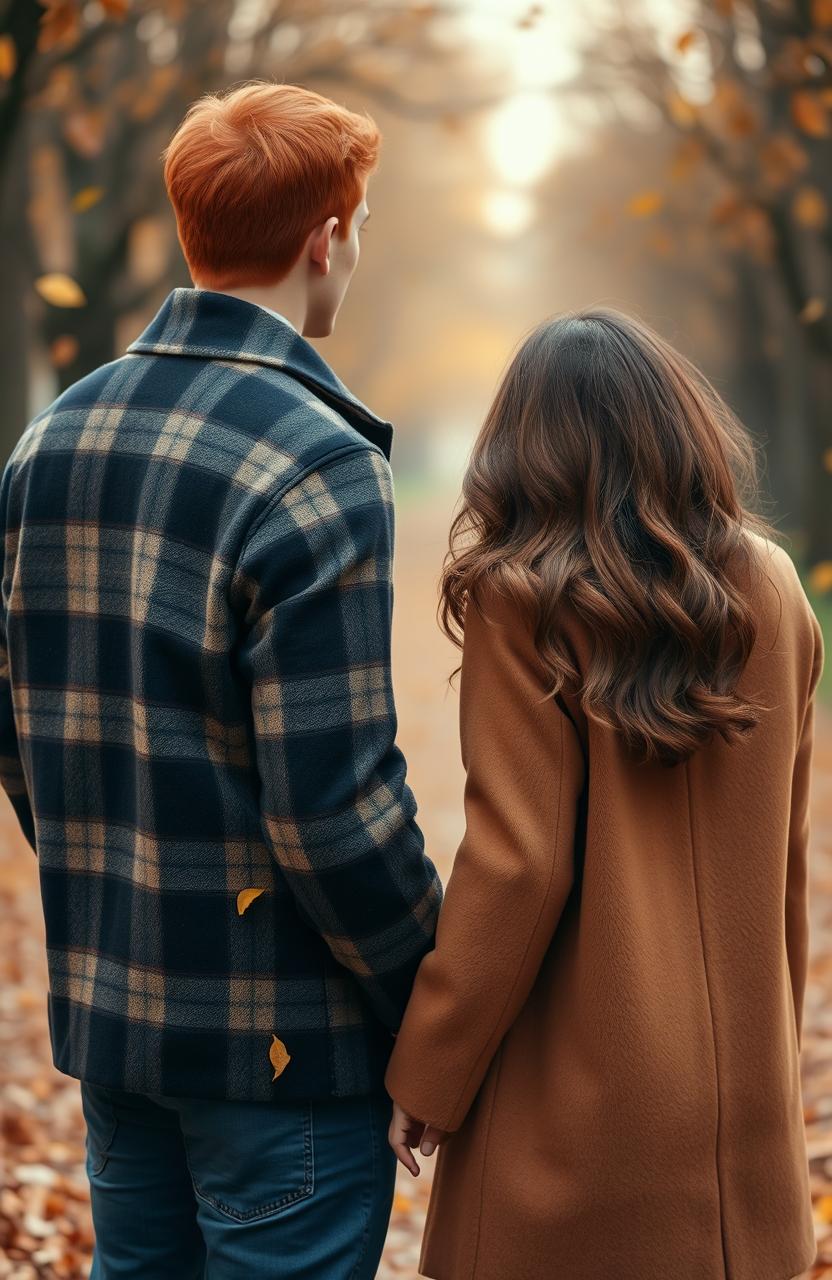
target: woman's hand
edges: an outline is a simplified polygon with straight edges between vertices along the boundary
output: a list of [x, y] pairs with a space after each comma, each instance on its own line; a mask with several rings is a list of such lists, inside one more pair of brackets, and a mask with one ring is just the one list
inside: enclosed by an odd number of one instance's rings
[[445, 1132], [421, 1121], [410, 1115], [393, 1099], [393, 1112], [388, 1135], [389, 1142], [399, 1161], [416, 1177], [420, 1172], [420, 1167], [413, 1156], [411, 1148], [418, 1146], [423, 1155], [430, 1156], [438, 1145], [448, 1136]]

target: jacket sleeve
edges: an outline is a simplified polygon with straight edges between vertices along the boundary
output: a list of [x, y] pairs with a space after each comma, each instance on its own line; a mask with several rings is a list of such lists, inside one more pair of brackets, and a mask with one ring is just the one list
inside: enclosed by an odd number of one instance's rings
[[808, 866], [809, 860], [809, 808], [815, 712], [815, 691], [823, 669], [824, 651], [822, 631], [815, 615], [811, 611], [811, 623], [813, 640], [812, 661], [808, 693], [799, 734], [793, 768], [787, 858], [786, 895], [786, 944], [795, 1015], [798, 1047], [802, 1046], [802, 1027], [804, 995], [808, 971], [809, 943]]
[[36, 851], [35, 824], [20, 754], [12, 697], [7, 631], [6, 553], [10, 537], [7, 525], [8, 491], [12, 474], [12, 465], [8, 462], [0, 480], [0, 532], [4, 540], [2, 560], [2, 588], [0, 592], [0, 784], [8, 796], [16, 814], [23, 833], [33, 850]]
[[529, 996], [574, 881], [574, 845], [579, 799], [585, 776], [584, 756], [575, 726], [550, 696], [531, 636], [513, 607], [490, 592], [481, 611], [469, 603], [465, 618], [460, 695], [461, 746], [466, 775], [465, 804], [466, 827], [446, 889], [433, 949], [423, 958], [386, 1073], [385, 1084], [389, 1094], [417, 1119], [451, 1132], [461, 1125], [502, 1039]]
[[250, 688], [263, 830], [303, 917], [323, 938], [337, 961], [353, 973], [378, 1017], [392, 1032], [398, 1027], [418, 963], [432, 941], [442, 894], [441, 880], [426, 854], [403, 756], [395, 742], [397, 721], [391, 682], [392, 562], [393, 538], [392, 483], [388, 463], [381, 453], [363, 446], [333, 456], [270, 502], [252, 527], [240, 557], [234, 585], [247, 602], [239, 664]]

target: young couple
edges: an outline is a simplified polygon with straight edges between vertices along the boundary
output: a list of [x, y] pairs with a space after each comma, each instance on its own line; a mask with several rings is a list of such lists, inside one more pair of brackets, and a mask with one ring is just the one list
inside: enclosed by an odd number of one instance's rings
[[74, 383], [28, 425], [2, 475], [2, 780], [39, 860], [50, 977], [48, 1012], [55, 1066], [81, 1081], [96, 1240], [93, 1280], [372, 1280], [388, 1227], [397, 1158], [416, 1175], [416, 1153], [439, 1147], [420, 1273], [441, 1280], [790, 1280], [812, 1263], [814, 1245], [798, 1066], [807, 957], [807, 836], [815, 689], [824, 657], [821, 633], [791, 560], [754, 509], [756, 457], [748, 436], [698, 371], [645, 326], [613, 312], [590, 311], [543, 322], [518, 348], [474, 447], [441, 587], [445, 627], [462, 642], [461, 721], [466, 829], [445, 893], [425, 851], [398, 746], [390, 670], [392, 520], [391, 426], [354, 397], [305, 338], [328, 335], [358, 261], [380, 136], [371, 121], [295, 86], [256, 82], [195, 102], [165, 152], [165, 176], [194, 288], [174, 288], [127, 353]]

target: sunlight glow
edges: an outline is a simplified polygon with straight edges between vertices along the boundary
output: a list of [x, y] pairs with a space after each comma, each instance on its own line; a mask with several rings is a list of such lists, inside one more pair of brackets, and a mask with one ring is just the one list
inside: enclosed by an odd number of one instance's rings
[[531, 224], [534, 214], [534, 204], [529, 195], [524, 192], [507, 189], [499, 189], [485, 193], [482, 202], [482, 218], [487, 228], [497, 235], [509, 238], [522, 234]]
[[564, 126], [562, 113], [558, 111], [549, 94], [524, 92], [512, 96], [488, 115], [484, 124], [484, 139], [487, 152], [493, 167], [502, 180], [511, 185], [530, 186], [540, 180], [551, 167], [554, 160], [571, 136], [571, 131]]

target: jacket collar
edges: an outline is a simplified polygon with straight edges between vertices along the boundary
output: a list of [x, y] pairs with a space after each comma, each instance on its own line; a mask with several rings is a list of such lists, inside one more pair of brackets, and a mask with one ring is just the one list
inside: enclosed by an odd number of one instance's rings
[[126, 349], [128, 353], [147, 353], [223, 359], [256, 363], [277, 368], [306, 386], [345, 417], [353, 427], [390, 457], [393, 429], [391, 423], [377, 416], [346, 387], [314, 347], [286, 322], [257, 305], [231, 295], [201, 288], [177, 287], [172, 289], [147, 327]]

